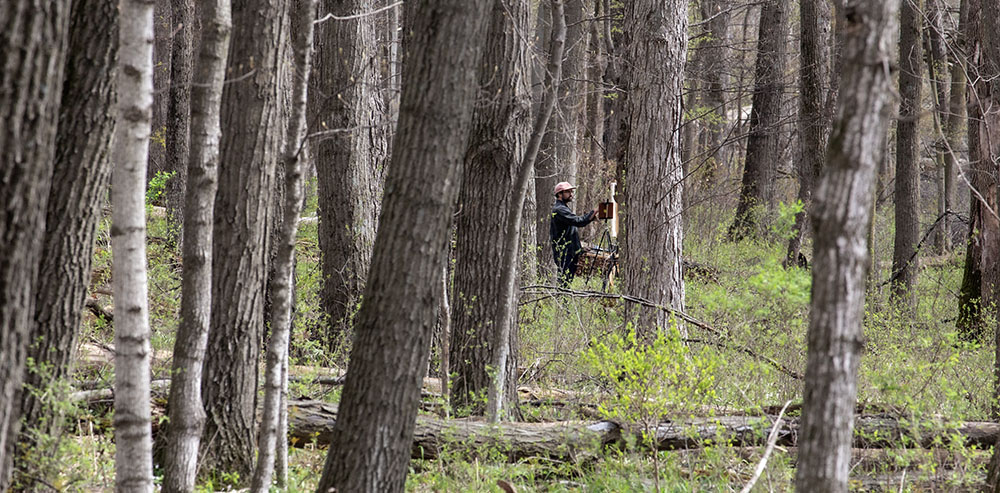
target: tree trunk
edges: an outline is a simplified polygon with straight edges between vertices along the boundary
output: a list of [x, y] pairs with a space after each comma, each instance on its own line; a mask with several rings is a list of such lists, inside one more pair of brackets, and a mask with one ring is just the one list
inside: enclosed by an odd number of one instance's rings
[[193, 66], [192, 56], [194, 32], [194, 0], [172, 0], [172, 33], [170, 56], [169, 89], [164, 133], [165, 153], [165, 170], [176, 173], [166, 184], [166, 205], [171, 218], [180, 226], [184, 217], [184, 206], [189, 156], [191, 108], [191, 86]]
[[[960, 4], [959, 22], [958, 29], [954, 31], [955, 48], [950, 51], [952, 58], [950, 77], [949, 106], [948, 114], [944, 124], [945, 142], [946, 150], [944, 158], [945, 163], [944, 180], [944, 206], [946, 211], [951, 211], [956, 208], [956, 192], [957, 174], [960, 166], [958, 155], [961, 144], [963, 122], [966, 116], [966, 69], [967, 63], [965, 57], [965, 29], [968, 23], [967, 19], [968, 5], [967, 0], [962, 0]], [[957, 221], [950, 213], [943, 219], [946, 230], [946, 244], [951, 244]]]
[[772, 206], [776, 189], [777, 165], [780, 155], [780, 129], [781, 109], [786, 52], [786, 39], [789, 14], [792, 3], [781, 0], [765, 0], [761, 9], [755, 77], [744, 170], [736, 215], [728, 233], [730, 240], [739, 241], [744, 238], [758, 236], [763, 226], [763, 213]]
[[[507, 243], [506, 225], [519, 197], [519, 190], [515, 187], [519, 166], [524, 159], [530, 126], [530, 99], [527, 75], [528, 53], [526, 41], [520, 35], [528, 26], [529, 5], [524, 0], [499, 0], [492, 9], [483, 57], [478, 73], [479, 95], [473, 115], [471, 135], [466, 149], [462, 185], [459, 193], [460, 213], [457, 219], [454, 283], [454, 307], [452, 311], [450, 353], [451, 370], [457, 375], [452, 384], [451, 405], [460, 414], [482, 414], [486, 411], [484, 399], [492, 374], [503, 373], [507, 385], [503, 405], [504, 409], [516, 409], [516, 363], [512, 356], [501, 369], [491, 367], [497, 352], [516, 347], [516, 331], [510, 331], [505, 341], [495, 342], [502, 325], [513, 323], [514, 313], [502, 313], [503, 296], [507, 296], [508, 287], [501, 282]], [[513, 245], [516, 254], [519, 241]]]
[[116, 491], [123, 492], [153, 491], [150, 380], [151, 354], [146, 271], [145, 182], [153, 98], [153, 4], [140, 0], [120, 2], [121, 20], [119, 31], [120, 55], [117, 84], [119, 91], [114, 156], [116, 167], [112, 177], [112, 218], [111, 237], [114, 256], [112, 271], [115, 311], [115, 404], [114, 419], [115, 441], [115, 477]]
[[[416, 3], [407, 33], [414, 37], [406, 42], [408, 54], [404, 66], [400, 116], [381, 219], [364, 296], [355, 322], [355, 338], [333, 438], [318, 491], [403, 491], [415, 419], [440, 293], [437, 281], [447, 257], [448, 231], [457, 193], [458, 173], [471, 122], [471, 110], [475, 95], [475, 72], [467, 69], [479, 65], [485, 22], [490, 2], [486, 0], [443, 0]], [[400, 253], [409, 256], [401, 265]]]
[[158, 173], [166, 170], [165, 136], [170, 90], [172, 35], [173, 28], [172, 17], [172, 4], [174, 0], [154, 0], [154, 38], [153, 67], [154, 100], [152, 112], [151, 137], [149, 144], [149, 157], [147, 169], [147, 183]]
[[893, 299], [909, 310], [915, 308], [916, 299], [914, 290], [917, 280], [919, 265], [916, 248], [920, 235], [919, 219], [921, 207], [919, 194], [920, 168], [918, 145], [920, 139], [918, 125], [921, 111], [922, 63], [921, 25], [922, 19], [920, 0], [906, 0], [901, 3], [899, 57], [900, 68], [899, 77], [900, 105], [896, 136], [896, 173], [894, 190], [895, 216], [895, 230], [892, 269], [891, 295]]
[[191, 127], [190, 158], [184, 219], [182, 294], [180, 320], [174, 345], [167, 440], [163, 492], [189, 492], [194, 489], [198, 463], [198, 452], [205, 419], [201, 393], [203, 369], [210, 324], [212, 302], [211, 281], [214, 203], [217, 189], [220, 131], [219, 117], [229, 42], [232, 25], [229, 0], [215, 0], [201, 5], [201, 41], [191, 89]]
[[947, 196], [947, 167], [946, 163], [947, 147], [944, 136], [949, 107], [948, 61], [944, 27], [944, 18], [947, 14], [947, 5], [941, 0], [927, 0], [925, 46], [929, 79], [934, 107], [934, 152], [937, 169], [935, 175], [935, 183], [938, 194], [938, 215], [942, 216], [935, 229], [934, 243], [936, 253], [941, 254], [951, 250], [950, 237], [948, 233], [948, 216], [945, 215], [953, 198]]
[[[630, 67], [627, 104], [629, 129], [627, 175], [624, 194], [624, 237], [622, 241], [622, 263], [625, 276], [625, 291], [653, 302], [679, 309], [684, 307], [684, 286], [681, 272], [683, 171], [680, 156], [680, 125], [682, 121], [681, 101], [687, 44], [687, 1], [675, 0], [665, 3], [653, 0], [638, 0], [627, 4], [625, 11], [626, 32], [632, 37], [627, 47], [625, 64]], [[647, 338], [655, 337], [656, 330], [669, 328], [669, 317], [663, 311], [629, 307], [638, 310], [637, 330]]]
[[[323, 284], [321, 298], [328, 321], [327, 341], [332, 348], [345, 346], [350, 339], [350, 327], [366, 279], [377, 228], [385, 167], [386, 131], [380, 127], [384, 106], [377, 90], [378, 70], [373, 15], [351, 20], [326, 20], [317, 27], [315, 80], [310, 95], [314, 112], [311, 119], [318, 122], [319, 135], [312, 142], [317, 170], [320, 215], [319, 241], [322, 252]], [[327, 13], [344, 16], [370, 11], [375, 3], [371, 0], [322, 0], [320, 10], [320, 18]]]
[[24, 387], [32, 390], [24, 393], [21, 408], [26, 426], [21, 435], [17, 455], [23, 477], [48, 477], [56, 465], [49, 460], [62, 437], [62, 414], [57, 405], [66, 397], [66, 380], [72, 372], [72, 362], [91, 274], [91, 263], [98, 219], [110, 179], [110, 151], [115, 121], [112, 108], [115, 98], [113, 71], [91, 69], [112, 66], [117, 56], [117, 2], [108, 0], [94, 3], [73, 2], [69, 25], [69, 44], [55, 146], [55, 158], [51, 191], [49, 195], [36, 289], [31, 343], [28, 349], [28, 357], [39, 364], [28, 368]]
[[804, 206], [803, 210], [795, 216], [794, 233], [789, 242], [784, 266], [798, 265], [802, 242], [808, 225], [807, 221], [815, 182], [821, 171], [825, 158], [830, 119], [826, 110], [827, 92], [825, 85], [829, 79], [831, 16], [831, 9], [827, 0], [800, 0], [800, 85], [799, 112], [799, 151], [798, 170], [799, 184], [798, 199]]
[[70, 2], [66, 0], [39, 3], [25, 0], [0, 2], [0, 75], [0, 184], [0, 250], [4, 257], [0, 265], [0, 492], [10, 489], [15, 445], [20, 430], [22, 385], [36, 290], [35, 286], [45, 227], [45, 215], [53, 166], [54, 149], [63, 77]]
[[242, 79], [224, 85], [220, 120], [223, 130], [220, 146], [220, 161], [213, 230], [212, 308], [208, 350], [212, 357], [206, 360], [202, 391], [207, 417], [202, 444], [205, 459], [204, 470], [236, 473], [245, 480], [250, 477], [256, 443], [255, 414], [260, 346], [263, 335], [263, 310], [269, 251], [266, 235], [269, 226], [277, 156], [282, 138], [278, 95], [281, 91], [278, 66], [286, 56], [288, 25], [286, 0], [238, 0], [232, 3], [233, 27], [226, 77]]
[[828, 150], [828, 161], [816, 192], [813, 219], [815, 237], [812, 298], [799, 456], [796, 471], [796, 490], [818, 492], [847, 491], [856, 391], [856, 375], [862, 348], [861, 323], [864, 307], [866, 277], [870, 259], [866, 234], [871, 220], [875, 171], [884, 151], [883, 141], [888, 125], [888, 108], [892, 104], [891, 75], [885, 68], [891, 64], [890, 40], [894, 39], [899, 1], [890, 0], [883, 2], [864, 2], [850, 5], [845, 17], [847, 22], [840, 87], [840, 103]]
[[715, 184], [717, 170], [727, 165], [723, 150], [724, 132], [727, 127], [727, 116], [726, 91], [729, 84], [726, 64], [728, 60], [730, 43], [729, 28], [730, 19], [729, 4], [720, 0], [701, 0], [700, 5], [702, 17], [707, 24], [706, 35], [709, 37], [698, 45], [698, 49], [703, 51], [703, 74], [702, 105], [710, 116], [704, 124], [705, 141], [709, 156], [704, 181], [709, 187]]

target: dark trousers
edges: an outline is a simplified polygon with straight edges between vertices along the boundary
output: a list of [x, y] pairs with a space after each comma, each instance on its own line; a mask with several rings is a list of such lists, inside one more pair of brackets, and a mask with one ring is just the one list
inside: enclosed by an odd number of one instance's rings
[[559, 271], [557, 275], [559, 287], [565, 288], [569, 288], [573, 280], [576, 273], [579, 259], [579, 255], [574, 255], [562, 252], [556, 252], [555, 257], [555, 261]]

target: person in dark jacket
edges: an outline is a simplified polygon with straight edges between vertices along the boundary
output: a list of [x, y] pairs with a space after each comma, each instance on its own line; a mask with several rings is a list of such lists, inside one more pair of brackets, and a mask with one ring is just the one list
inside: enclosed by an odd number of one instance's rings
[[561, 287], [569, 287], [575, 275], [582, 248], [577, 227], [585, 227], [596, 218], [596, 208], [581, 216], [575, 215], [568, 205], [572, 200], [574, 191], [576, 187], [567, 182], [560, 182], [554, 187], [555, 201], [552, 207], [552, 215], [550, 223], [550, 238], [552, 243], [554, 260], [559, 270], [559, 283]]

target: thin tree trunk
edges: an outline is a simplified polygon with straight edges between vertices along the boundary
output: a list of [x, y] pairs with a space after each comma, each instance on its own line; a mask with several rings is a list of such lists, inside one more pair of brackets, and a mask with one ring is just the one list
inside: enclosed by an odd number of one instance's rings
[[[514, 241], [511, 252], [505, 249], [510, 242], [511, 220], [522, 212], [519, 165], [526, 159], [526, 147], [530, 130], [530, 98], [528, 80], [528, 46], [521, 34], [528, 26], [529, 4], [523, 0], [499, 0], [491, 10], [483, 58], [478, 70], [479, 96], [473, 116], [472, 129], [464, 160], [464, 169], [459, 197], [461, 213], [457, 216], [454, 276], [454, 302], [449, 359], [456, 377], [453, 383], [452, 408], [461, 413], [485, 414], [488, 407], [484, 399], [495, 375], [504, 379], [503, 409], [516, 409], [516, 365], [513, 358], [503, 358], [504, 366], [494, 367], [500, 352], [509, 352], [516, 339], [510, 330], [504, 339], [498, 339], [500, 332], [511, 325], [515, 313], [503, 310], [509, 288], [504, 284], [508, 259], [516, 272], [519, 241]], [[514, 240], [520, 239], [517, 227]]]
[[203, 470], [236, 473], [243, 482], [250, 479], [256, 445], [256, 409], [259, 358], [264, 327], [265, 286], [268, 272], [269, 243], [266, 236], [272, 221], [275, 165], [282, 140], [280, 105], [282, 90], [280, 65], [287, 56], [288, 17], [286, 0], [237, 0], [232, 3], [233, 25], [226, 77], [241, 79], [224, 85], [220, 119], [223, 131], [220, 142], [220, 162], [213, 229], [212, 307], [208, 351], [213, 357], [206, 359], [202, 383], [202, 395], [206, 412], [206, 422], [202, 443], [204, 459]]
[[0, 492], [11, 488], [14, 448], [20, 430], [22, 386], [34, 305], [36, 281], [45, 225], [45, 213], [48, 199], [63, 77], [70, 8], [69, 0], [38, 2], [26, 0], [0, 2], [0, 76], [0, 184], [0, 249], [5, 259], [0, 264]]
[[148, 314], [145, 233], [145, 180], [153, 98], [152, 72], [153, 4], [140, 0], [123, 0], [120, 5], [121, 19], [119, 34], [120, 52], [118, 79], [119, 96], [117, 105], [118, 119], [114, 155], [116, 166], [112, 178], [112, 249], [114, 253], [112, 272], [115, 307], [115, 408], [114, 412], [116, 492], [153, 491], [150, 385], [150, 328]]
[[189, 492], [194, 489], [198, 463], [198, 452], [205, 419], [201, 393], [203, 369], [210, 325], [212, 301], [211, 282], [214, 204], [218, 183], [219, 144], [221, 131], [219, 119], [229, 40], [232, 26], [229, 0], [205, 1], [201, 6], [202, 27], [201, 41], [191, 89], [191, 128], [190, 157], [184, 219], [182, 293], [180, 321], [176, 335], [171, 373], [172, 381], [169, 398], [168, 431], [163, 488], [163, 492]]
[[[944, 184], [944, 207], [947, 212], [956, 209], [956, 188], [959, 165], [958, 153], [961, 146], [963, 125], [966, 114], [966, 90], [967, 82], [966, 78], [965, 39], [965, 29], [967, 25], [968, 1], [962, 0], [960, 4], [959, 23], [954, 36], [954, 47], [949, 52], [952, 59], [950, 77], [949, 105], [948, 114], [944, 125], [946, 151], [944, 157], [945, 161]], [[956, 222], [954, 216], [948, 215], [944, 220], [947, 238], [946, 242], [951, 244]]]
[[865, 286], [870, 259], [866, 235], [871, 219], [875, 170], [885, 151], [882, 140], [887, 130], [889, 107], [892, 103], [891, 74], [884, 68], [891, 64], [890, 46], [896, 31], [898, 0], [852, 4], [848, 12], [841, 78], [841, 101], [828, 148], [828, 160], [815, 196], [813, 219], [815, 237], [812, 302], [808, 335], [808, 351], [795, 490], [821, 493], [847, 491], [856, 394], [856, 375], [862, 347], [861, 322], [864, 310]]
[[794, 233], [790, 239], [784, 263], [785, 267], [802, 264], [799, 260], [802, 242], [808, 225], [808, 212], [810, 208], [815, 181], [819, 176], [824, 162], [831, 114], [826, 111], [827, 89], [823, 86], [829, 79], [831, 15], [830, 4], [825, 0], [800, 0], [800, 52], [799, 161], [798, 165], [799, 183], [798, 199], [804, 206], [802, 211], [795, 216]]
[[192, 75], [193, 66], [194, 12], [194, 0], [172, 0], [172, 34], [170, 56], [169, 89], [164, 133], [165, 155], [165, 170], [176, 173], [166, 184], [166, 205], [171, 218], [180, 226], [184, 220], [185, 190], [187, 185], [190, 139]]
[[894, 190], [895, 230], [892, 269], [891, 295], [893, 299], [910, 309], [914, 309], [916, 301], [914, 289], [916, 285], [919, 265], [916, 249], [920, 233], [919, 217], [920, 213], [919, 187], [920, 177], [918, 146], [920, 136], [918, 126], [921, 111], [922, 65], [921, 25], [922, 21], [920, 0], [906, 0], [901, 3], [900, 26], [899, 61], [900, 65], [899, 78], [900, 104], [896, 135], [896, 173]]
[[50, 460], [62, 439], [63, 416], [59, 404], [65, 397], [91, 273], [91, 263], [98, 219], [110, 179], [110, 152], [116, 113], [110, 110], [115, 100], [114, 71], [89, 69], [95, 67], [113, 66], [118, 49], [117, 2], [113, 0], [99, 2], [73, 2], [69, 23], [69, 45], [65, 71], [67, 76], [62, 89], [52, 186], [49, 196], [35, 297], [32, 339], [28, 348], [28, 358], [41, 364], [28, 368], [24, 387], [34, 390], [23, 394], [21, 408], [26, 426], [19, 441], [17, 454], [22, 485], [29, 484], [31, 478], [48, 478], [59, 465]]
[[702, 103], [706, 110], [711, 111], [710, 116], [704, 127], [706, 146], [709, 150], [711, 158], [705, 173], [705, 182], [709, 187], [715, 184], [717, 171], [726, 166], [723, 144], [727, 120], [726, 90], [729, 85], [727, 67], [730, 41], [729, 30], [730, 16], [729, 5], [721, 0], [700, 0], [701, 17], [707, 21], [707, 33], [708, 39], [699, 44], [698, 48], [705, 52], [703, 59], [704, 81], [702, 95]]
[[148, 183], [157, 173], [166, 171], [165, 138], [165, 133], [169, 101], [171, 53], [172, 45], [172, 0], [154, 0], [154, 34], [153, 71], [154, 100], [152, 112], [152, 119], [151, 138], [149, 142], [149, 154], [146, 179]]
[[[400, 117], [386, 189], [386, 196], [365, 291], [355, 325], [355, 338], [332, 441], [318, 489], [358, 492], [403, 491], [415, 420], [440, 293], [437, 281], [447, 258], [448, 231], [457, 194], [458, 174], [469, 130], [476, 85], [475, 72], [468, 68], [478, 66], [489, 4], [488, 0], [440, 0], [416, 3], [407, 33], [414, 37], [406, 41]], [[409, 255], [402, 268], [398, 256], [401, 252]]]
[[[936, 164], [935, 183], [938, 192], [937, 203], [939, 216], [944, 215], [951, 201], [947, 196], [946, 176], [947, 170], [946, 160], [947, 150], [946, 142], [941, 141], [948, 116], [949, 105], [948, 62], [945, 42], [944, 17], [947, 13], [947, 5], [942, 4], [944, 0], [927, 0], [925, 45], [928, 73], [934, 109], [934, 151]], [[936, 252], [942, 254], [951, 250], [947, 215], [938, 224], [935, 231], [934, 242]]]
[[763, 213], [773, 206], [776, 189], [777, 165], [780, 155], [780, 126], [783, 78], [786, 61], [786, 39], [789, 14], [792, 3], [781, 0], [765, 0], [761, 10], [753, 96], [746, 150], [746, 156], [739, 200], [735, 217], [728, 233], [730, 240], [739, 241], [747, 237], [757, 237], [764, 222]]
[[[631, 66], [627, 102], [629, 125], [627, 179], [625, 189], [622, 261], [626, 291], [662, 305], [683, 309], [685, 301], [684, 285], [681, 273], [683, 172], [680, 157], [681, 102], [687, 43], [687, 1], [638, 0], [627, 5], [625, 11], [626, 32], [632, 36], [626, 54], [626, 65]], [[637, 331], [650, 341], [659, 329], [669, 329], [669, 316], [664, 311], [628, 307], [638, 312]]]

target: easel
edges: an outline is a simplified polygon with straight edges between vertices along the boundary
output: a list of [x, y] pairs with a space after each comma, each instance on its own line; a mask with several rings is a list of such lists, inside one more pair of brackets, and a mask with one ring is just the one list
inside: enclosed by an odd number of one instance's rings
[[612, 182], [610, 186], [610, 201], [600, 203], [597, 217], [605, 222], [598, 242], [584, 253], [584, 257], [588, 262], [585, 283], [589, 284], [591, 278], [595, 272], [599, 272], [602, 280], [601, 291], [606, 291], [614, 285], [614, 278], [617, 273], [619, 256], [617, 240], [618, 226], [618, 206], [615, 200], [615, 194], [616, 182]]

